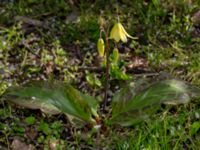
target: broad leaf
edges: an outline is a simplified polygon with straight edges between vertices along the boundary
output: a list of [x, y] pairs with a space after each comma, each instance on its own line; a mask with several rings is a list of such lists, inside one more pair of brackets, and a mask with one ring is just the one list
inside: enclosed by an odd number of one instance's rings
[[47, 82], [43, 81], [45, 82], [40, 82], [30, 83], [22, 86], [9, 88], [5, 94], [4, 97], [9, 101], [11, 101], [22, 106], [34, 109], [40, 109], [46, 113], [50, 112], [54, 112], [53, 114], [55, 113], [62, 112], [73, 117], [75, 117], [83, 121], [89, 122], [93, 122], [94, 124], [95, 120], [94, 121], [93, 116], [98, 118], [97, 111], [97, 102], [95, 99], [80, 92], [67, 83], [63, 83], [58, 81], [51, 82]]
[[172, 79], [173, 80], [166, 80], [154, 83], [150, 85], [144, 84], [144, 82], [140, 82], [135, 85], [130, 86], [130, 84], [124, 88], [114, 96], [112, 103], [112, 122], [115, 123], [119, 124], [123, 126], [129, 126], [148, 118], [151, 114], [155, 113], [159, 107], [161, 103], [172, 104], [181, 104], [189, 102], [192, 97], [195, 97], [200, 96], [200, 89], [196, 87], [192, 86], [181, 81]]

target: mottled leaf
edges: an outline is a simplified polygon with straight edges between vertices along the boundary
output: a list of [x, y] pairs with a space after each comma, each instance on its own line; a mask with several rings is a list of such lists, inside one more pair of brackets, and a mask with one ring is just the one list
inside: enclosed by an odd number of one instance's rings
[[192, 97], [196, 97], [200, 96], [200, 89], [198, 88], [185, 83], [185, 82], [173, 79], [169, 80], [165, 80], [148, 85], [143, 82], [140, 82], [136, 84], [131, 86], [130, 84], [124, 88], [114, 96], [112, 103], [112, 121], [123, 126], [129, 126], [139, 122], [146, 119], [152, 114], [156, 112], [159, 107], [161, 103], [170, 104], [181, 104], [188, 103]]
[[7, 100], [15, 103], [21, 106], [33, 109], [40, 109], [45, 112], [48, 113], [57, 112], [61, 112], [84, 121], [89, 122], [93, 122], [94, 124], [95, 120], [94, 121], [93, 116], [98, 118], [97, 111], [97, 102], [95, 99], [80, 92], [67, 83], [63, 83], [58, 81], [51, 82], [47, 82], [43, 81], [45, 82], [36, 82], [17, 87], [12, 87], [8, 89], [4, 96]]

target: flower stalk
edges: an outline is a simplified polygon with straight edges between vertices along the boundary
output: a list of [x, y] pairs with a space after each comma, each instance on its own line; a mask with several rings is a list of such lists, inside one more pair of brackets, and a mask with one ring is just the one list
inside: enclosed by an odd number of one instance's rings
[[105, 87], [104, 98], [102, 110], [105, 111], [105, 109], [108, 99], [108, 95], [109, 81], [109, 76], [110, 64], [109, 55], [110, 57], [109, 46], [109, 41], [108, 34], [107, 32], [105, 38], [106, 36], [106, 43], [105, 48], [106, 46], [105, 50], [106, 54], [106, 76]]
[[[115, 23], [110, 32], [110, 37], [109, 34], [109, 27], [106, 33], [106, 30], [105, 32], [104, 22], [102, 18], [100, 18], [100, 38], [98, 39], [97, 46], [98, 52], [100, 57], [104, 57], [105, 54], [106, 64], [105, 82], [104, 97], [104, 98], [102, 106], [102, 110], [104, 113], [108, 100], [108, 96], [109, 82], [110, 74], [109, 76], [110, 66], [110, 52], [109, 39], [113, 39], [116, 43], [119, 43], [120, 39], [123, 43], [126, 43], [128, 39], [128, 38], [135, 39], [137, 39], [128, 34], [122, 25], [119, 21], [119, 19], [117, 23]], [[117, 62], [119, 57], [119, 53], [117, 48], [114, 48], [113, 53], [114, 51], [114, 61], [116, 61]], [[101, 35], [103, 32], [105, 36], [105, 46], [103, 39]]]

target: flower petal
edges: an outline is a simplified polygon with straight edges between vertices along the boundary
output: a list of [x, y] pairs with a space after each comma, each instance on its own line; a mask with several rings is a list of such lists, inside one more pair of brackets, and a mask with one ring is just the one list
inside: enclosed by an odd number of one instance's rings
[[122, 27], [119, 23], [119, 29], [120, 27], [119, 32], [120, 38], [122, 42], [126, 43], [127, 41], [126, 33], [125, 35], [122, 29]]
[[117, 43], [118, 42], [120, 41], [119, 28], [118, 24], [115, 24], [112, 29], [110, 33], [110, 39], [114, 39]]
[[120, 27], [123, 33], [124, 34], [128, 37], [133, 39], [137, 39], [137, 37], [134, 37], [128, 34], [120, 22], [119, 25], [120, 23]]

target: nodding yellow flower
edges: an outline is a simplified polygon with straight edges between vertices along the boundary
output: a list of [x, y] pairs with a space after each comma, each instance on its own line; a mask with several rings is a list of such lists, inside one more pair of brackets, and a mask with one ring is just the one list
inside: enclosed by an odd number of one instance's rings
[[128, 38], [137, 39], [128, 34], [120, 22], [117, 23], [116, 22], [112, 29], [110, 33], [110, 39], [113, 39], [117, 42], [121, 41], [120, 40], [125, 43], [126, 41], [127, 43], [127, 36]]
[[105, 56], [104, 55], [105, 48], [104, 44], [104, 40], [101, 38], [99, 38], [97, 43], [97, 47], [100, 58], [101, 57]]

